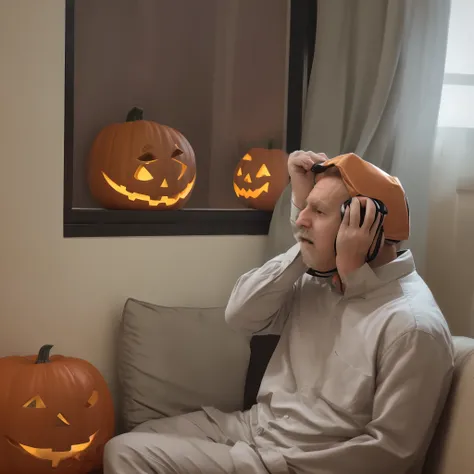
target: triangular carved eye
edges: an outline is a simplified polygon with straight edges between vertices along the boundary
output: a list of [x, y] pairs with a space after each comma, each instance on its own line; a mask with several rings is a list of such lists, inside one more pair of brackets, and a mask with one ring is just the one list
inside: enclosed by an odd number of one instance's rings
[[175, 149], [172, 154], [171, 157], [174, 158], [183, 154], [184, 154], [184, 151], [181, 149], [176, 145], [175, 144]]
[[37, 395], [26, 402], [23, 406], [25, 408], [34, 408], [38, 409], [41, 408], [46, 408], [45, 404], [39, 395]]
[[[179, 174], [178, 180], [180, 180], [186, 171], [187, 169], [187, 165], [184, 163], [175, 158], [172, 158], [174, 161], [178, 163], [181, 167], [180, 176]], [[163, 184], [162, 187], [164, 187]]]
[[263, 164], [257, 173], [256, 176], [258, 178], [265, 176], [271, 176], [271, 175], [268, 169], [265, 164]]
[[86, 404], [87, 409], [92, 407], [97, 403], [99, 396], [98, 392], [95, 389]]
[[140, 165], [137, 169], [134, 175], [134, 179], [141, 181], [148, 181], [153, 180], [153, 177], [151, 173], [146, 169], [145, 165]]
[[237, 173], [237, 176], [242, 176], [243, 172], [242, 174], [242, 170], [240, 167]]

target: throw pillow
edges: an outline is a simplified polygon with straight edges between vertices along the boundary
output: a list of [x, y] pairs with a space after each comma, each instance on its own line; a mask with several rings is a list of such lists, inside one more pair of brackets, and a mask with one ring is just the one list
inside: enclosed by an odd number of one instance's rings
[[250, 342], [249, 337], [230, 328], [224, 320], [224, 308], [167, 307], [148, 303], [129, 298], [126, 302], [123, 312], [119, 340], [119, 379], [121, 404], [120, 413], [124, 429], [128, 431], [147, 420], [177, 415], [198, 410], [203, 406], [212, 406], [227, 412], [243, 409], [245, 380], [250, 356]]

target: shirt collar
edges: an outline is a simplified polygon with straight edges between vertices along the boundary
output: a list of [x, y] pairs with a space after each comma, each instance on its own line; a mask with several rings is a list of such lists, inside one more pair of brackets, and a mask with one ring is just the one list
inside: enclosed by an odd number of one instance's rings
[[349, 275], [345, 282], [345, 289], [343, 297], [345, 299], [356, 297], [360, 297], [364, 298], [366, 294], [379, 288], [391, 282], [399, 279], [415, 271], [415, 265], [412, 253], [409, 249], [397, 252], [397, 258], [382, 266], [373, 268], [367, 263]]

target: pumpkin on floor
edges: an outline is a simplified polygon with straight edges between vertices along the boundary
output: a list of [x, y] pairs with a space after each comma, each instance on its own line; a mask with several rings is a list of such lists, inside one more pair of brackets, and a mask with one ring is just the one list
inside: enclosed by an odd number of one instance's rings
[[235, 169], [233, 183], [234, 191], [238, 199], [248, 207], [256, 209], [271, 211], [273, 210], [279, 197], [289, 182], [289, 176], [287, 166], [288, 154], [280, 149], [273, 149], [270, 144], [270, 148], [252, 148], [240, 161]]
[[47, 344], [41, 348], [37, 356], [11, 356], [0, 358], [0, 375], [2, 388], [0, 392], [0, 474], [85, 474], [102, 467], [103, 447], [114, 434], [114, 412], [112, 398], [105, 380], [94, 366], [84, 360], [60, 355], [49, 356], [52, 346]]
[[130, 209], [169, 210], [182, 208], [190, 198], [196, 182], [196, 167], [194, 150], [182, 133], [170, 127], [144, 119], [143, 110], [134, 107], [128, 114], [125, 122], [108, 125], [99, 132], [92, 145], [88, 160], [88, 184], [93, 197], [106, 209]]

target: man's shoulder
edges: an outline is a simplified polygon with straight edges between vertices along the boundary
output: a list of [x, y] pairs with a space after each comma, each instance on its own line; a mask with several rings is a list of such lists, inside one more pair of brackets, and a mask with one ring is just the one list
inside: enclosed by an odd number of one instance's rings
[[440, 344], [450, 351], [452, 347], [452, 339], [448, 324], [432, 293], [427, 285], [417, 272], [413, 272], [409, 275], [390, 283], [392, 297], [387, 299], [376, 311], [379, 319], [382, 323], [379, 343], [382, 350], [386, 349], [398, 339], [408, 335], [422, 332], [430, 336], [434, 344]]

